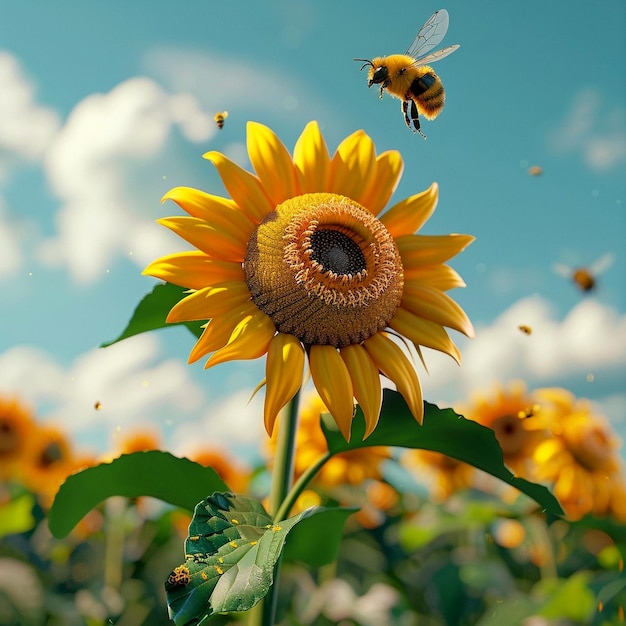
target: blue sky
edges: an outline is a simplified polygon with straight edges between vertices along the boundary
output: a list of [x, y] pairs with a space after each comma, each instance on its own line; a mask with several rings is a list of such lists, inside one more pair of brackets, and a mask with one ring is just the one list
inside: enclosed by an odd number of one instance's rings
[[[139, 1], [133, 2], [61, 1], [4, 3], [0, 31], [0, 283], [2, 295], [0, 337], [0, 393], [20, 393], [45, 421], [58, 421], [72, 431], [78, 442], [99, 451], [109, 449], [117, 433], [151, 422], [163, 432], [168, 449], [185, 452], [198, 435], [221, 444], [229, 438], [254, 445], [262, 435], [258, 399], [247, 405], [249, 392], [263, 375], [263, 362], [226, 364], [205, 372], [201, 364], [185, 365], [192, 338], [180, 329], [170, 329], [99, 351], [96, 346], [120, 333], [138, 300], [155, 284], [140, 271], [152, 258], [181, 248], [181, 243], [153, 221], [177, 210], [158, 201], [169, 188], [184, 184], [222, 194], [220, 179], [201, 155], [208, 150], [222, 150], [246, 168], [245, 121], [260, 121], [274, 129], [290, 150], [308, 120], [318, 119], [330, 149], [359, 127], [372, 136], [379, 152], [397, 148], [405, 160], [404, 175], [394, 197], [400, 199], [438, 181], [441, 201], [424, 234], [471, 233], [478, 240], [453, 263], [469, 286], [452, 294], [473, 319], [478, 335], [471, 343], [458, 338], [465, 360], [461, 368], [429, 352], [429, 375], [421, 372], [427, 399], [445, 404], [464, 399], [471, 391], [485, 389], [495, 380], [526, 379], [531, 387], [559, 384], [595, 401], [626, 439], [626, 182], [626, 5], [620, 0], [602, 2], [447, 2], [451, 25], [442, 45], [461, 44], [461, 49], [435, 66], [448, 92], [445, 110], [436, 121], [422, 123], [427, 142], [405, 128], [398, 100], [378, 97], [353, 59], [405, 52], [421, 24], [441, 5], [422, 1], [390, 10], [380, 3], [288, 0], [267, 2]], [[609, 253], [613, 259], [593, 295], [582, 295], [554, 266], [588, 266]], [[219, 110], [230, 111], [224, 130], [218, 132], [211, 118]], [[535, 332], [526, 337], [517, 325], [530, 324]], [[544, 168], [541, 176], [528, 175], [532, 164]]]

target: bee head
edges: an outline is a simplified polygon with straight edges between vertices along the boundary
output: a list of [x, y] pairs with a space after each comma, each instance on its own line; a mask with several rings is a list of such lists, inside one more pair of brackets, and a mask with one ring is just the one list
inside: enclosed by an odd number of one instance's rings
[[370, 77], [368, 81], [368, 85], [370, 88], [372, 84], [378, 84], [386, 82], [388, 78], [388, 70], [387, 66], [383, 65], [376, 67], [373, 65], [374, 70]]

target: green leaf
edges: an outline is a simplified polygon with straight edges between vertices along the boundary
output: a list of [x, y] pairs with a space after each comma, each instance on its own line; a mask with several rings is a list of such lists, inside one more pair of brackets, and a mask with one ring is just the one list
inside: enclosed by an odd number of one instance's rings
[[578, 572], [565, 580], [558, 579], [543, 580], [535, 586], [534, 590], [546, 596], [546, 601], [539, 614], [547, 618], [569, 618], [579, 623], [586, 623], [597, 607], [597, 601], [595, 595], [589, 588], [588, 584], [591, 577], [591, 572]]
[[385, 389], [379, 423], [373, 433], [364, 441], [365, 424], [360, 408], [353, 422], [351, 441], [347, 443], [331, 420], [323, 420], [322, 425], [330, 453], [335, 454], [364, 447], [379, 446], [390, 446], [425, 449], [439, 452], [469, 464], [490, 474], [513, 486], [539, 503], [546, 512], [556, 515], [563, 515], [563, 511], [554, 495], [545, 487], [515, 476], [504, 465], [502, 451], [492, 430], [457, 414], [451, 408], [441, 409], [435, 405], [425, 402], [424, 422], [421, 426], [415, 420], [401, 395], [397, 392]]
[[313, 511], [310, 517], [304, 518], [291, 532], [285, 549], [284, 560], [291, 562], [298, 561], [313, 567], [319, 567], [335, 562], [345, 523], [348, 517], [360, 509], [349, 507], [341, 507], [325, 508], [319, 507]]
[[201, 336], [202, 330], [200, 323], [181, 323], [169, 324], [165, 321], [169, 311], [186, 295], [187, 289], [168, 283], [164, 283], [155, 286], [153, 290], [143, 298], [136, 308], [128, 324], [120, 336], [111, 341], [103, 343], [100, 347], [107, 347], [132, 336], [168, 326], [185, 326], [197, 337]]
[[24, 493], [0, 507], [0, 537], [7, 535], [27, 532], [35, 526], [35, 520], [32, 511], [35, 503], [35, 499], [33, 495], [29, 493]]
[[196, 505], [185, 546], [185, 563], [173, 569], [165, 584], [170, 617], [177, 626], [195, 626], [208, 617], [217, 613], [247, 611], [268, 593], [273, 583], [274, 567], [282, 552], [288, 533], [304, 520], [317, 515], [328, 516], [327, 510], [314, 507], [286, 520], [273, 523], [271, 518], [259, 502], [249, 497], [217, 492]]
[[128, 497], [151, 496], [173, 505], [192, 511], [196, 503], [215, 490], [224, 490], [228, 488], [213, 469], [183, 458], [178, 458], [166, 452], [158, 451], [148, 451], [122, 455], [111, 462], [88, 468], [76, 474], [69, 476], [58, 492], [49, 513], [49, 528], [56, 538], [64, 538], [80, 520], [92, 509], [107, 498], [115, 495]]

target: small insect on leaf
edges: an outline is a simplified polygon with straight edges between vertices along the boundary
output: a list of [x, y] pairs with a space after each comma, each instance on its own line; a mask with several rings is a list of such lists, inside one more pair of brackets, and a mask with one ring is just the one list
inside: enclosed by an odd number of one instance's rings
[[180, 565], [173, 570], [168, 577], [167, 582], [170, 586], [174, 588], [187, 586], [190, 582], [191, 578], [189, 569], [184, 565]]

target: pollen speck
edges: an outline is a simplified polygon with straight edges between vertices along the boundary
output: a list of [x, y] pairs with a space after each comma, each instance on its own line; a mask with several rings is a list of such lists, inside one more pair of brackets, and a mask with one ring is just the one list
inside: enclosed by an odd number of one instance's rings
[[237, 543], [234, 541], [230, 541], [229, 544], [231, 547], [236, 548], [238, 547]]

